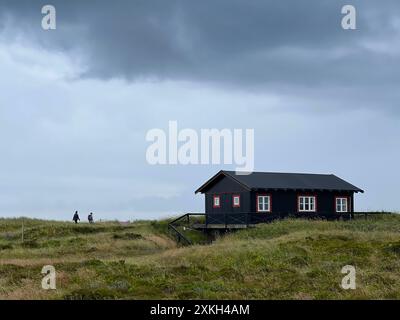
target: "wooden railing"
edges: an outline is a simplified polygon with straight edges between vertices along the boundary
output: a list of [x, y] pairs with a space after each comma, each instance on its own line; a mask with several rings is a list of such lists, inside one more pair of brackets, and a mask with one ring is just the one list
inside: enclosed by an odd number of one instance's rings
[[190, 245], [193, 243], [186, 237], [185, 237], [183, 233], [182, 233], [172, 225], [170, 224], [168, 224], [168, 230], [172, 231], [175, 235], [177, 239], [178, 244], [179, 243], [183, 242], [185, 244]]
[[391, 213], [381, 212], [365, 212], [343, 213], [339, 214], [331, 213], [323, 214], [325, 213], [249, 213], [244, 212], [240, 213], [220, 213], [216, 214], [194, 213], [187, 213], [175, 219], [168, 224], [168, 228], [176, 237], [178, 242], [189, 245], [193, 243], [177, 228], [185, 226], [190, 227], [193, 222], [193, 217], [205, 217], [203, 224], [206, 230], [209, 225], [219, 225], [223, 228], [232, 228], [232, 225], [246, 225], [244, 226], [254, 225], [260, 223], [268, 223], [276, 220], [288, 218], [299, 218], [317, 220], [337, 220], [341, 219], [346, 220], [351, 220], [355, 218], [363, 218], [368, 219], [368, 217], [375, 217], [379, 215], [385, 215]]
[[276, 220], [288, 218], [299, 218], [315, 220], [337, 220], [341, 219], [346, 220], [350, 220], [361, 217], [368, 219], [368, 217], [389, 214], [385, 212], [365, 212], [343, 213], [287, 213], [284, 212], [280, 213], [229, 213], [207, 214], [206, 217], [206, 225], [214, 224], [225, 225], [225, 226], [237, 224], [250, 225], [261, 223], [267, 223]]
[[353, 214], [353, 218], [362, 218], [366, 219], [374, 217], [389, 215], [393, 214], [390, 212], [381, 212], [377, 211], [379, 212], [354, 212]]
[[264, 214], [260, 213], [222, 213], [218, 214], [206, 214], [206, 225], [216, 224], [228, 226], [229, 225], [250, 225], [260, 223], [264, 223], [272, 221], [278, 219], [282, 219], [289, 216], [289, 214], [281, 213], [268, 213]]
[[205, 216], [205, 214], [203, 213], [187, 213], [181, 216], [180, 216], [172, 221], [168, 224], [168, 230], [172, 232], [175, 236], [176, 237], [178, 242], [181, 243], [189, 245], [193, 243], [181, 232], [176, 228], [183, 223], [184, 223], [189, 226], [191, 222], [190, 219], [193, 216]]

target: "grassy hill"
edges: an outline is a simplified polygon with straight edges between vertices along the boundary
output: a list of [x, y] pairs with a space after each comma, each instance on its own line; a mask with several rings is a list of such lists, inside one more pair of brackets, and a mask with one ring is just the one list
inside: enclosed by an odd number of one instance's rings
[[[34, 220], [25, 220], [24, 242], [21, 241], [21, 219], [0, 219], [0, 298], [5, 299], [188, 299], [394, 299], [400, 299], [400, 214], [343, 222], [292, 220], [279, 221], [226, 235], [211, 244], [180, 247], [167, 234], [165, 221], [154, 222], [142, 221], [126, 224], [116, 222], [98, 223], [94, 225]], [[57, 290], [46, 291], [41, 289], [41, 268], [49, 263], [57, 269]], [[345, 290], [340, 287], [342, 277], [341, 268], [349, 264], [355, 266], [357, 271], [357, 290]]]

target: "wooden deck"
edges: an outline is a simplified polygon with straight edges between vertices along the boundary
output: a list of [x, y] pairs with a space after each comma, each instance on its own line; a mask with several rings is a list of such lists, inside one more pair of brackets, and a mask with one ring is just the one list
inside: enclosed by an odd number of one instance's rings
[[214, 229], [244, 229], [250, 227], [255, 227], [255, 225], [253, 224], [249, 225], [243, 224], [194, 224], [190, 227], [197, 230]]
[[244, 213], [232, 214], [233, 213], [222, 214], [187, 213], [175, 219], [168, 224], [168, 228], [176, 237], [178, 242], [182, 242], [184, 244], [191, 244], [190, 239], [185, 236], [184, 232], [185, 228], [204, 231], [211, 230], [214, 232], [216, 230], [239, 230], [254, 227], [259, 223], [267, 223], [278, 219], [293, 218], [313, 219], [336, 220], [342, 219], [345, 220], [349, 220], [363, 216], [364, 216], [366, 220], [369, 215], [383, 214], [381, 212], [373, 213], [363, 213], [352, 212], [345, 214], [321, 214], [279, 213], [269, 213], [265, 214], [257, 213]]

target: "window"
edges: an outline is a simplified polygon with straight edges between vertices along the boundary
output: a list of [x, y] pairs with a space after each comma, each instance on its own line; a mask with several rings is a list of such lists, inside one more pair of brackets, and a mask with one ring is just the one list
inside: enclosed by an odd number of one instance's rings
[[298, 211], [301, 212], [316, 212], [316, 197], [314, 196], [299, 196], [298, 199]]
[[336, 212], [342, 213], [347, 212], [348, 212], [348, 198], [346, 197], [336, 197], [336, 205], [335, 203]]
[[233, 207], [240, 207], [240, 195], [233, 195]]
[[271, 199], [270, 195], [257, 195], [257, 212], [271, 212]]
[[213, 208], [220, 208], [220, 196], [213, 196]]

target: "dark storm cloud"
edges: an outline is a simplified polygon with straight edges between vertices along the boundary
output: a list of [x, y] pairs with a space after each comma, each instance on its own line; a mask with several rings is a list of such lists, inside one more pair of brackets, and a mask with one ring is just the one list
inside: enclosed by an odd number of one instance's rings
[[[222, 168], [235, 170], [234, 166], [150, 166], [146, 160], [146, 132], [153, 128], [167, 129], [168, 121], [177, 119], [180, 128], [255, 128], [256, 169], [260, 171], [287, 171], [333, 173], [348, 179], [366, 190], [365, 197], [360, 197], [357, 210], [399, 210], [397, 195], [400, 180], [399, 111], [400, 3], [396, 0], [273, 0], [192, 0], [129, 1], [61, 0], [0, 0], [0, 148], [2, 152], [0, 174], [0, 215], [28, 214], [37, 217], [70, 219], [70, 212], [95, 212], [96, 218], [147, 218], [203, 210], [203, 198], [193, 196], [193, 191], [207, 178]], [[57, 31], [41, 30], [41, 6], [51, 3], [57, 7]], [[354, 4], [357, 9], [357, 31], [346, 31], [341, 28], [342, 4]]]
[[0, 7], [5, 16], [12, 17], [13, 25], [10, 32], [23, 33], [47, 48], [81, 54], [88, 68], [84, 76], [104, 78], [121, 77], [131, 80], [146, 78], [204, 81], [255, 86], [275, 83], [289, 85], [322, 85], [328, 83], [338, 83], [346, 85], [374, 83], [378, 84], [399, 82], [399, 55], [387, 57], [385, 53], [361, 46], [363, 42], [390, 41], [392, 36], [400, 36], [399, 26], [394, 24], [400, 5], [395, 1], [350, 1], [357, 8], [357, 31], [346, 31], [341, 28], [341, 7], [349, 1], [315, 0], [293, 1], [247, 1], [243, 0], [199, 1], [176, 0], [152, 1], [50, 1], [57, 8], [58, 28], [55, 32], [43, 32], [40, 27], [40, 9], [47, 1], [22, 1], [2, 1]]

